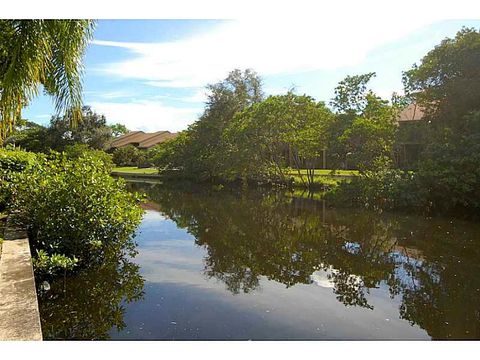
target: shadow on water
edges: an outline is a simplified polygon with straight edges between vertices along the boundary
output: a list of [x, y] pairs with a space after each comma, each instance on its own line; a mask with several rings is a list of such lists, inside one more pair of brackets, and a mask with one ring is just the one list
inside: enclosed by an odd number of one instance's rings
[[321, 281], [327, 281], [339, 302], [345, 305], [374, 309], [368, 298], [371, 289], [386, 286], [391, 298], [400, 298], [399, 317], [419, 326], [435, 339], [460, 338], [480, 339], [480, 260], [480, 228], [477, 224], [448, 219], [374, 213], [360, 210], [329, 210], [322, 201], [295, 197], [281, 192], [226, 190], [221, 191], [203, 187], [172, 187], [148, 184], [131, 184], [133, 189], [147, 193], [152, 206], [193, 235], [197, 245], [205, 248], [204, 272], [207, 277], [221, 280], [232, 294], [254, 292], [263, 276], [289, 287]]
[[139, 266], [127, 258], [109, 258], [105, 263], [82, 270], [76, 275], [65, 278], [59, 278], [53, 281], [48, 291], [39, 290], [39, 304], [43, 337], [47, 340], [73, 339], [80, 340], [98, 340], [109, 339], [109, 331], [113, 328], [121, 330], [125, 327], [124, 318], [126, 304], [142, 299], [143, 293], [144, 280], [139, 273]]

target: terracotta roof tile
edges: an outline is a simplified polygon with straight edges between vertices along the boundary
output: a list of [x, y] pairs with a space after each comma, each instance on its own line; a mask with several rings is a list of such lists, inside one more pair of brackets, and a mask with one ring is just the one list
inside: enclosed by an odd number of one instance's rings
[[424, 112], [421, 106], [417, 105], [416, 103], [412, 103], [400, 112], [398, 119], [397, 118], [398, 122], [414, 121], [418, 121], [423, 119], [424, 115]]
[[168, 131], [158, 131], [154, 133], [146, 133], [142, 131], [134, 131], [127, 134], [123, 135], [111, 142], [111, 148], [117, 148], [129, 145], [133, 145], [145, 149], [152, 147], [167, 140], [172, 139], [178, 135], [175, 133], [171, 133]]

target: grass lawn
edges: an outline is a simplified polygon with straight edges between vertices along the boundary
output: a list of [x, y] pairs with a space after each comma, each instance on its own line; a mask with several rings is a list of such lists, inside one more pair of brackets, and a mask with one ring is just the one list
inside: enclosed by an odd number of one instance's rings
[[[348, 180], [348, 177], [333, 177], [325, 175], [316, 175], [314, 178], [314, 184], [322, 186], [320, 185], [334, 186], [336, 185], [343, 180], [347, 178]], [[287, 175], [290, 177], [294, 179], [295, 185], [297, 187], [304, 187], [304, 182], [303, 184], [301, 177], [297, 174], [292, 174], [294, 173]], [[304, 181], [307, 182], [306, 177], [304, 177]]]
[[[333, 174], [331, 169], [316, 169], [315, 172], [315, 176], [333, 176], [333, 177], [338, 176], [345, 177], [352, 176], [356, 176], [360, 173], [356, 170], [336, 170]], [[292, 169], [287, 172], [288, 175], [297, 175], [298, 177], [298, 171], [294, 169]], [[306, 175], [307, 171], [306, 169], [302, 169], [300, 170], [301, 174]]]
[[[356, 176], [360, 173], [356, 170], [336, 170], [333, 174], [331, 169], [316, 169], [314, 175], [314, 183], [317, 185], [321, 185], [334, 186], [343, 180], [347, 180], [352, 177]], [[286, 174], [294, 179], [296, 186], [302, 187], [303, 183], [301, 177], [296, 169], [290, 169]], [[307, 169], [301, 169], [300, 172], [304, 177], [304, 181], [308, 181], [306, 179]]]
[[112, 169], [112, 172], [122, 173], [133, 174], [157, 174], [158, 172], [159, 171], [155, 168], [147, 168], [127, 167], [116, 167]]
[[[358, 171], [354, 170], [337, 170], [332, 175], [332, 170], [326, 169], [315, 170], [315, 175], [314, 180], [315, 184], [322, 185], [328, 185], [333, 186], [337, 184], [341, 181], [348, 178], [358, 175]], [[128, 174], [158, 174], [158, 170], [155, 168], [148, 168], [126, 167], [114, 167], [112, 172]], [[302, 187], [303, 183], [301, 178], [296, 170], [292, 169], [287, 172], [287, 176], [293, 178], [295, 182], [296, 186]], [[307, 171], [302, 168], [301, 173], [305, 176]], [[306, 177], [304, 177], [304, 178], [306, 182]]]

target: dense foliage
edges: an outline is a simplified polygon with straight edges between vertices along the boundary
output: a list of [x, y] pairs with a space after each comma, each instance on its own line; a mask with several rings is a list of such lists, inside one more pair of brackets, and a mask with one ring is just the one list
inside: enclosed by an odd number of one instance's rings
[[222, 134], [233, 118], [236, 113], [262, 100], [263, 96], [260, 79], [252, 70], [243, 71], [233, 70], [225, 80], [207, 87], [209, 93], [205, 110], [199, 119], [177, 138], [166, 144], [167, 150], [159, 152], [155, 162], [160, 169], [173, 168], [179, 169], [184, 176], [202, 180], [217, 178], [227, 164], [224, 154], [224, 145], [222, 139]]
[[[303, 182], [310, 188], [313, 184], [313, 171], [317, 166], [323, 150], [327, 147], [327, 138], [326, 131], [333, 118], [331, 111], [322, 103], [318, 103], [308, 96], [299, 96], [290, 92], [286, 95], [272, 96], [238, 113], [224, 133], [225, 155], [228, 165], [225, 169], [224, 177], [255, 179], [268, 178], [276, 178], [285, 183], [287, 167], [294, 166]], [[305, 177], [299, 169], [308, 169]]]
[[128, 145], [116, 149], [113, 151], [112, 156], [113, 162], [118, 166], [137, 166], [140, 159], [141, 153], [139, 149], [132, 145]]
[[462, 29], [454, 39], [446, 39], [423, 58], [420, 65], [416, 65], [403, 75], [408, 96], [414, 99], [426, 110], [425, 122], [410, 130], [421, 131], [423, 150], [420, 154], [415, 172], [407, 172], [393, 169], [391, 164], [382, 166], [372, 173], [367, 174], [349, 184], [343, 184], [340, 189], [335, 190], [337, 195], [334, 199], [349, 203], [356, 203], [369, 207], [384, 209], [411, 209], [416, 208], [429, 212], [446, 212], [473, 215], [480, 213], [480, 159], [479, 155], [480, 125], [480, 32], [470, 29]]
[[48, 153], [51, 150], [60, 151], [64, 151], [67, 146], [78, 144], [88, 145], [90, 148], [100, 150], [108, 150], [111, 141], [114, 139], [114, 132], [118, 133], [119, 124], [113, 125], [108, 125], [105, 116], [98, 114], [92, 110], [90, 106], [83, 106], [81, 110], [81, 120], [75, 127], [71, 127], [72, 117], [72, 111], [67, 111], [66, 115], [60, 116], [56, 115], [51, 118], [49, 126], [45, 127], [31, 122], [20, 123], [16, 130], [10, 136], [5, 139], [5, 144], [11, 144], [22, 148], [28, 151]]
[[11, 182], [15, 176], [16, 173], [24, 170], [30, 166], [35, 162], [35, 155], [31, 153], [12, 149], [13, 150], [7, 150], [3, 148], [0, 148], [0, 211], [4, 210], [11, 196]]
[[110, 256], [117, 256], [123, 253], [127, 254], [134, 251], [134, 244], [131, 237], [142, 216], [142, 210], [138, 205], [139, 197], [125, 190], [125, 183], [120, 179], [115, 179], [110, 176], [111, 163], [106, 162], [94, 152], [87, 151], [69, 159], [66, 154], [37, 155], [35, 160], [21, 171], [13, 174], [9, 179], [10, 198], [8, 208], [16, 221], [27, 228], [33, 249], [37, 272], [52, 273], [57, 266], [66, 269], [76, 264], [83, 266], [100, 263]]

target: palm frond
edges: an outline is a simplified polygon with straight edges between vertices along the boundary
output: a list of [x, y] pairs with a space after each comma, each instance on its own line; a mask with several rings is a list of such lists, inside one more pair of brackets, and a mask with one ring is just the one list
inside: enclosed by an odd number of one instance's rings
[[72, 127], [81, 119], [83, 59], [86, 48], [93, 35], [95, 21], [89, 20], [0, 20], [0, 141], [6, 137], [11, 130], [15, 121], [21, 117], [21, 110], [35, 97], [39, 94], [40, 85], [44, 86], [45, 92], [53, 97], [57, 113], [71, 109]]

